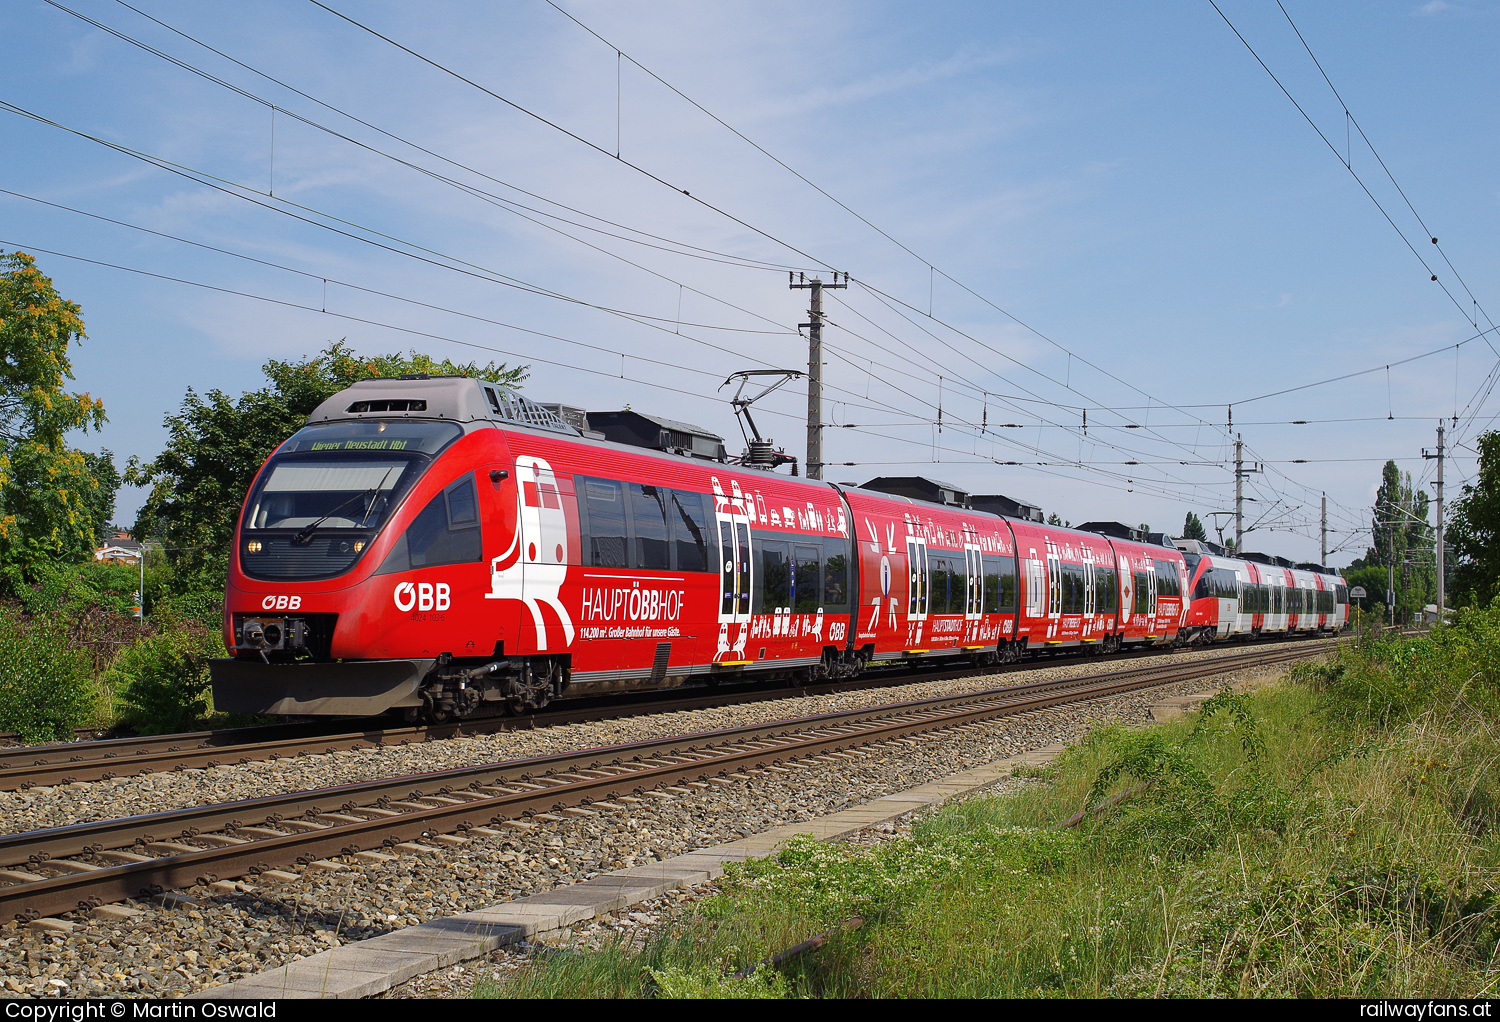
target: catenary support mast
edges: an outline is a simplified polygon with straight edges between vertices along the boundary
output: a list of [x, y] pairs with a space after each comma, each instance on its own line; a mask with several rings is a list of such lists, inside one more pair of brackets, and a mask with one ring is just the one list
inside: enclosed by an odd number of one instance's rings
[[789, 272], [789, 286], [794, 289], [811, 289], [809, 322], [798, 325], [808, 329], [809, 347], [806, 477], [810, 479], [823, 479], [821, 371], [822, 367], [821, 337], [822, 323], [822, 292], [824, 288], [847, 288], [848, 275], [834, 272], [832, 282], [825, 283], [819, 278], [806, 279], [805, 274], [798, 273], [794, 279]]

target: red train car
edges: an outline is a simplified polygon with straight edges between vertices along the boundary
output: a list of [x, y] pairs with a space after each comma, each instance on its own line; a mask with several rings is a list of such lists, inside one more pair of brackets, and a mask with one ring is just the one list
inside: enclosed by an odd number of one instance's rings
[[849, 508], [858, 549], [859, 604], [853, 646], [861, 662], [962, 655], [982, 664], [1017, 656], [1017, 599], [1016, 550], [1010, 524], [998, 516], [852, 487], [842, 487]]

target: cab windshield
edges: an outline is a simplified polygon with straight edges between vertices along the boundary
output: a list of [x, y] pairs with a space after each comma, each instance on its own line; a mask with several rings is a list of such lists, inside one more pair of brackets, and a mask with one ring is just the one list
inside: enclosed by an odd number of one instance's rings
[[249, 576], [270, 579], [310, 579], [331, 577], [349, 571], [434, 456], [463, 433], [452, 423], [359, 421], [307, 426], [279, 447], [251, 493], [244, 516], [239, 545], [242, 568]]

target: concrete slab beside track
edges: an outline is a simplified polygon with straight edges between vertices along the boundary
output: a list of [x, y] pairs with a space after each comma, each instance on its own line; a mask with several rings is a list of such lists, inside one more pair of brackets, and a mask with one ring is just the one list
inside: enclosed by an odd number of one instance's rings
[[322, 952], [286, 966], [189, 995], [196, 999], [359, 998], [379, 993], [417, 975], [483, 955], [499, 947], [558, 930], [600, 914], [648, 901], [676, 888], [691, 886], [722, 875], [726, 863], [767, 856], [797, 834], [810, 834], [822, 840], [836, 840], [920, 809], [987, 787], [1008, 776], [1016, 766], [1041, 766], [1053, 760], [1066, 746], [1052, 745], [966, 771], [815, 820], [782, 827], [745, 839], [668, 858], [655, 864], [616, 871], [556, 890], [409, 927], [355, 944]]
[[[953, 798], [980, 791], [1012, 775], [1017, 767], [1041, 767], [1055, 760], [1067, 747], [1057, 743], [985, 764], [815, 820], [784, 826], [744, 839], [675, 856], [656, 863], [611, 872], [555, 890], [408, 927], [364, 941], [318, 953], [282, 967], [188, 995], [189, 999], [363, 998], [379, 994], [421, 974], [483, 956], [503, 946], [554, 933], [598, 915], [649, 901], [674, 889], [692, 886], [723, 875], [727, 863], [768, 856], [797, 834], [832, 842]], [[1152, 706], [1152, 717], [1159, 722], [1181, 716], [1215, 693], [1168, 698]], [[1236, 690], [1261, 686], [1260, 679]]]

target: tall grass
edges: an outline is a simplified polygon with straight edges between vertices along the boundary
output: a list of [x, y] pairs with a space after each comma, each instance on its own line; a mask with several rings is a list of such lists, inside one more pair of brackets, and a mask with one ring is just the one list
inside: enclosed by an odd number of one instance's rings
[[[1069, 751], [1048, 780], [1011, 797], [975, 799], [942, 810], [874, 851], [798, 840], [778, 855], [731, 871], [724, 890], [646, 946], [542, 957], [513, 980], [481, 992], [493, 996], [613, 996], [1146, 997], [1150, 996], [1491, 997], [1500, 985], [1500, 741], [1495, 714], [1500, 687], [1499, 607], [1472, 613], [1430, 639], [1368, 640], [1324, 663], [1292, 672], [1291, 683], [1251, 696], [1220, 695], [1187, 721], [1148, 730], [1104, 727]], [[768, 977], [762, 968], [748, 983], [724, 977], [857, 914], [863, 921]], [[1121, 792], [1127, 796], [1060, 830], [1061, 823]]]

